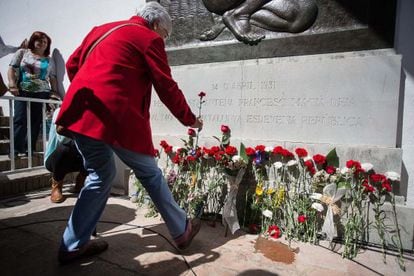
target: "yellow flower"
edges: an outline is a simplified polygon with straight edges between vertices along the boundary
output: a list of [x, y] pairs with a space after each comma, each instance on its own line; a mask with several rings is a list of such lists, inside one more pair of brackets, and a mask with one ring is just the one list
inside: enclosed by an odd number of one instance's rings
[[285, 196], [285, 192], [284, 188], [280, 188], [277, 192], [275, 197], [274, 198], [274, 202], [276, 207], [279, 207], [284, 202]]
[[274, 193], [276, 191], [272, 188], [270, 188], [267, 190], [267, 194], [270, 195]]
[[197, 180], [197, 175], [196, 173], [192, 173], [191, 178], [191, 187], [195, 187]]
[[263, 193], [263, 188], [262, 187], [258, 185], [256, 188], [256, 195], [261, 196]]

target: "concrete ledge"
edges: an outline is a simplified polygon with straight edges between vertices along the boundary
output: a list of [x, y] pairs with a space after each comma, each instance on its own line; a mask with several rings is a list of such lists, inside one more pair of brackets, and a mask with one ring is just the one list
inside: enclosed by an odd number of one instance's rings
[[50, 185], [50, 181], [51, 173], [42, 167], [43, 168], [35, 168], [22, 171], [6, 172], [7, 173], [0, 172], [0, 197], [14, 195], [23, 193], [39, 189]]

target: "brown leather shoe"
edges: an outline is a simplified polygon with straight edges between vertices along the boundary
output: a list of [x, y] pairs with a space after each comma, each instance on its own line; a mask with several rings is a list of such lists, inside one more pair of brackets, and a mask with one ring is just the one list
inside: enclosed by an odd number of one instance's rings
[[108, 246], [108, 242], [101, 240], [93, 240], [91, 241], [90, 241], [85, 245], [78, 249], [79, 250], [69, 252], [63, 251], [59, 251], [58, 256], [58, 260], [60, 264], [65, 265], [63, 264], [68, 264], [82, 258], [87, 257], [93, 256], [101, 253], [106, 250], [107, 250]]
[[186, 231], [182, 235], [175, 239], [174, 240], [178, 248], [181, 250], [187, 249], [190, 246], [193, 239], [197, 234], [199, 231], [201, 227], [201, 223], [200, 219], [196, 218], [195, 218], [191, 220], [187, 220], [187, 224]]
[[61, 181], [56, 181], [56, 180], [52, 178], [51, 180], [52, 182], [52, 189], [50, 198], [52, 203], [60, 203], [64, 201], [65, 199], [65, 198], [62, 193], [63, 184], [63, 180]]

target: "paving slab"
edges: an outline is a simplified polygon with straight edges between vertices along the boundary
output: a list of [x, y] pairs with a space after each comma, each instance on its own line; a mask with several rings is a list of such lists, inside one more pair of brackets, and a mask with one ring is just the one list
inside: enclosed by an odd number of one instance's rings
[[[0, 271], [2, 276], [15, 275], [157, 275], [230, 275], [348, 275], [414, 275], [414, 256], [405, 254], [406, 272], [402, 271], [398, 266], [396, 257], [391, 254], [386, 257], [387, 264], [383, 264], [381, 252], [370, 250], [363, 250], [353, 261], [342, 258], [340, 254], [341, 246], [336, 244], [335, 251], [330, 250], [329, 244], [325, 242], [315, 245], [293, 242], [291, 246], [298, 249], [293, 262], [289, 264], [273, 261], [254, 249], [258, 236], [238, 231], [233, 235], [225, 235], [225, 229], [219, 222], [213, 227], [204, 220], [201, 230], [188, 250], [183, 252], [177, 251], [172, 243], [165, 225], [160, 218], [145, 218], [146, 209], [138, 207], [127, 198], [111, 196], [98, 226], [98, 238], [106, 240], [109, 244], [109, 249], [98, 256], [85, 259], [69, 265], [60, 266], [56, 258], [60, 239], [71, 211], [76, 201], [76, 195], [68, 193], [69, 185], [63, 190], [68, 199], [60, 204], [51, 204], [49, 197], [49, 191], [45, 190], [0, 200]], [[287, 244], [286, 240], [280, 239], [279, 241]]]

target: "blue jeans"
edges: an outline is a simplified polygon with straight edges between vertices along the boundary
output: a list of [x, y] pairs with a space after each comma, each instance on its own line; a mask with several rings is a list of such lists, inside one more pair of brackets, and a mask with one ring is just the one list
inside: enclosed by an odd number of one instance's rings
[[102, 214], [111, 191], [111, 183], [114, 178], [116, 173], [115, 164], [113, 153], [115, 153], [125, 164], [131, 168], [150, 196], [165, 222], [172, 238], [176, 238], [185, 232], [186, 222], [186, 213], [178, 205], [175, 201], [161, 172], [152, 156], [141, 154], [124, 149], [115, 147], [102, 142], [82, 135], [76, 134], [75, 138], [76, 144], [84, 160], [84, 164], [88, 174], [84, 187], [81, 192], [73, 210], [63, 236], [60, 249], [62, 251], [74, 251], [86, 244], [90, 239], [92, 233], [96, 226], [98, 221]]
[[[27, 101], [20, 101], [16, 100], [14, 103], [14, 148], [16, 153], [25, 153], [27, 150], [27, 109], [26, 111]], [[31, 139], [32, 151], [34, 151], [36, 146], [36, 142], [39, 135], [40, 130], [42, 123], [42, 103], [31, 102], [30, 106], [31, 126]], [[24, 97], [40, 99], [50, 99], [50, 92], [29, 92], [19, 91], [19, 96]]]

